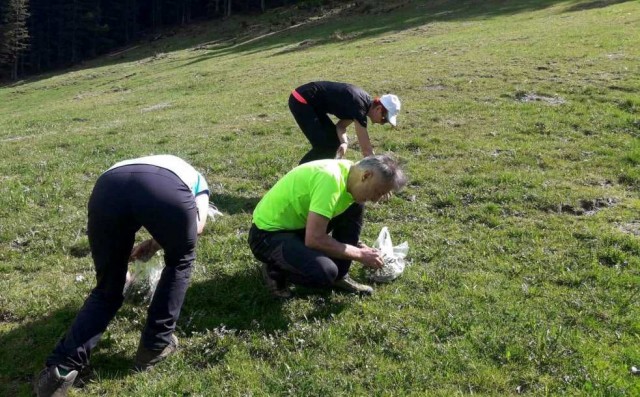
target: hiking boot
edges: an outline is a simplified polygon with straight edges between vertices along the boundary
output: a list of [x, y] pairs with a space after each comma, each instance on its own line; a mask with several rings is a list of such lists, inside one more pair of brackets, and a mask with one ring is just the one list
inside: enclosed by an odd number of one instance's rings
[[366, 295], [371, 295], [373, 292], [373, 288], [367, 285], [359, 283], [354, 280], [347, 274], [343, 279], [337, 280], [333, 283], [333, 287], [349, 293], [356, 293]]
[[287, 299], [292, 296], [291, 292], [287, 286], [286, 281], [284, 277], [275, 278], [271, 272], [270, 272], [266, 263], [262, 263], [261, 269], [261, 273], [264, 283], [271, 295], [277, 298], [283, 299]]
[[49, 366], [41, 371], [34, 385], [35, 393], [37, 397], [66, 397], [68, 390], [73, 384], [79, 371], [73, 370], [63, 376], [57, 366]]
[[178, 345], [178, 338], [172, 334], [170, 344], [163, 349], [159, 350], [151, 350], [144, 347], [142, 341], [140, 341], [135, 359], [135, 370], [140, 372], [149, 370], [154, 366], [165, 359], [169, 356], [177, 351]]

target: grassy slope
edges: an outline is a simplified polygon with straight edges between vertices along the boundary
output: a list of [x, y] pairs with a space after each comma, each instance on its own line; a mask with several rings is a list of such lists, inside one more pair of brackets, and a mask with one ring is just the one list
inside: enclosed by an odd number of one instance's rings
[[[126, 303], [108, 330], [93, 357], [98, 379], [77, 395], [390, 395], [515, 394], [517, 388], [533, 395], [554, 394], [638, 395], [640, 386], [627, 369], [640, 363], [639, 264], [638, 221], [640, 176], [639, 112], [640, 4], [632, 1], [572, 1], [405, 2], [388, 13], [378, 7], [349, 10], [250, 42], [252, 37], [302, 21], [300, 15], [281, 8], [247, 23], [237, 19], [193, 27], [174, 36], [87, 64], [82, 69], [45, 76], [0, 91], [0, 395], [28, 395], [28, 382], [70, 322], [94, 282], [85, 234], [86, 204], [92, 185], [101, 171], [120, 159], [153, 153], [181, 155], [205, 173], [212, 186], [214, 202], [228, 215], [212, 223], [199, 244], [198, 264], [178, 329], [183, 348], [179, 355], [148, 375], [128, 373], [146, 308]], [[396, 241], [409, 240], [411, 262], [402, 280], [378, 287], [375, 297], [363, 299], [337, 294], [302, 291], [287, 303], [273, 302], [263, 290], [245, 241], [252, 206], [279, 177], [297, 163], [307, 147], [286, 106], [289, 89], [315, 79], [349, 80], [373, 93], [396, 92], [404, 102], [399, 131], [373, 126], [371, 135], [378, 151], [392, 150], [404, 160], [412, 181], [407, 190], [387, 204], [369, 207], [364, 239], [372, 242], [381, 226], [388, 224]], [[525, 93], [562, 98], [565, 104], [518, 101]], [[578, 214], [596, 200], [612, 203], [593, 214]], [[226, 40], [239, 32], [246, 35], [238, 40]], [[359, 158], [354, 147], [347, 156]], [[359, 265], [352, 274], [363, 277]]]

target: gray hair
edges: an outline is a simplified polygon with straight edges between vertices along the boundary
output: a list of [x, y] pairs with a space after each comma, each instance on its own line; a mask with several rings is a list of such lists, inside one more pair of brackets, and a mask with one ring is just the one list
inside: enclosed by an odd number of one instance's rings
[[407, 183], [407, 179], [397, 160], [389, 154], [384, 154], [382, 155], [374, 155], [366, 157], [355, 164], [359, 169], [368, 170], [380, 174], [384, 179], [386, 181], [392, 184], [392, 190], [397, 192], [403, 188]]

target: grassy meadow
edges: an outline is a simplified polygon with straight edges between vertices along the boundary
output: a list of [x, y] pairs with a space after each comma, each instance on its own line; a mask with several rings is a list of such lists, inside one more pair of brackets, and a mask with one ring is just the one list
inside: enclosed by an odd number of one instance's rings
[[[118, 160], [167, 152], [184, 158], [204, 173], [212, 189], [212, 200], [225, 215], [209, 225], [199, 242], [196, 268], [177, 329], [181, 351], [151, 372], [137, 375], [130, 370], [147, 306], [129, 302], [123, 306], [91, 357], [95, 377], [83, 388], [72, 391], [71, 396], [357, 396], [549, 395], [640, 396], [640, 379], [628, 370], [640, 364], [640, 7], [639, 1], [526, 1], [367, 1], [326, 8], [320, 13], [300, 8], [277, 8], [257, 17], [234, 17], [167, 31], [161, 40], [146, 42], [73, 68], [0, 87], [0, 396], [30, 396], [30, 381], [74, 317], [95, 281], [86, 234], [86, 204], [96, 178]], [[372, 243], [382, 226], [389, 226], [394, 242], [409, 241], [409, 264], [401, 279], [377, 286], [373, 297], [361, 298], [334, 292], [297, 289], [292, 300], [276, 301], [265, 291], [246, 241], [252, 209], [264, 192], [300, 160], [309, 146], [288, 111], [287, 98], [292, 87], [318, 79], [352, 82], [374, 95], [393, 92], [404, 102], [397, 129], [373, 125], [369, 131], [377, 153], [391, 151], [401, 158], [410, 177], [409, 187], [386, 203], [367, 206], [363, 240]], [[366, 275], [357, 263], [350, 274], [361, 281]], [[352, 143], [346, 158], [360, 159], [359, 149]]]

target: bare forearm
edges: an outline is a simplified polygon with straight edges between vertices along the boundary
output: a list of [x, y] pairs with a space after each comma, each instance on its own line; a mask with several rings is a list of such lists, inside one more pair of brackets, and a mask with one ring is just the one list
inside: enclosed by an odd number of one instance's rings
[[336, 240], [327, 234], [324, 234], [319, 236], [309, 237], [305, 238], [305, 245], [310, 248], [315, 249], [324, 253], [328, 256], [333, 258], [355, 260], [357, 261], [361, 259], [361, 251], [358, 247], [342, 243]]
[[338, 133], [338, 139], [341, 145], [342, 144], [348, 144], [348, 137], [346, 133], [346, 131], [342, 132], [344, 133]]
[[200, 235], [203, 231], [207, 220], [208, 210], [208, 204], [209, 202], [207, 194], [201, 194], [196, 197], [197, 219], [197, 234]]
[[368, 247], [358, 247], [351, 245], [342, 243], [334, 239], [326, 233], [327, 227], [330, 219], [311, 211], [310, 210], [305, 235], [305, 245], [310, 248], [315, 249], [333, 258], [354, 260], [359, 262], [368, 267], [375, 268], [381, 268], [383, 261], [379, 251]]
[[353, 122], [350, 120], [339, 120], [336, 124], [336, 133], [340, 143], [348, 143], [348, 141], [346, 131], [347, 127]]
[[373, 150], [367, 129], [362, 126], [357, 122], [355, 130], [358, 141], [362, 152], [364, 156], [373, 155]]

